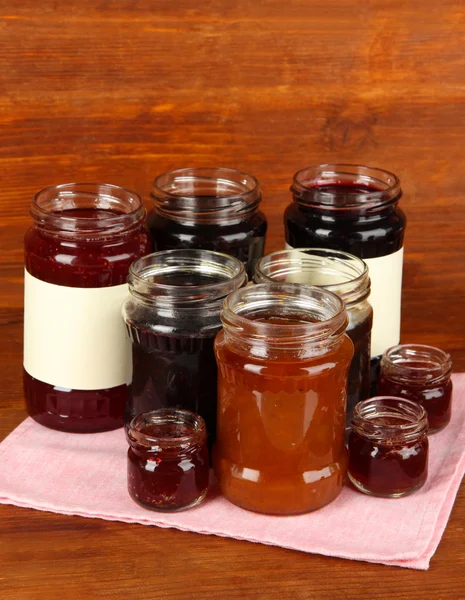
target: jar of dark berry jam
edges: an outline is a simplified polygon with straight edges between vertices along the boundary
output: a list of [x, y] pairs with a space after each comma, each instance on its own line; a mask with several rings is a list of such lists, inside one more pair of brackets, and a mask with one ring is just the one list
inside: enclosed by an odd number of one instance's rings
[[126, 426], [138, 414], [160, 408], [183, 408], [199, 414], [205, 419], [210, 446], [214, 438], [216, 425], [217, 385], [217, 370], [213, 348], [214, 338], [221, 328], [220, 311], [224, 298], [231, 292], [248, 283], [244, 265], [236, 258], [220, 253], [203, 250], [184, 250], [180, 249], [153, 253], [136, 261], [130, 268], [129, 281], [130, 294], [123, 306], [123, 314], [132, 343], [133, 371], [125, 417]]
[[151, 196], [154, 204], [153, 210], [149, 215], [148, 222], [155, 250], [190, 248], [219, 251], [235, 257], [244, 263], [250, 276], [252, 276], [256, 261], [263, 255], [267, 225], [266, 218], [259, 208], [262, 197], [259, 182], [251, 175], [234, 170], [223, 168], [186, 168], [159, 175], [154, 182]]
[[352, 429], [349, 439], [349, 478], [358, 490], [370, 495], [394, 498], [405, 496], [421, 488], [427, 479], [428, 467], [428, 439], [426, 434], [428, 427], [428, 421], [425, 409], [412, 401], [400, 398], [383, 396], [365, 400], [356, 405], [353, 416]]
[[255, 283], [275, 281], [321, 286], [340, 296], [345, 302], [349, 321], [346, 332], [354, 344], [354, 354], [349, 371], [348, 380], [346, 424], [350, 426], [354, 406], [360, 401], [369, 397], [370, 385], [370, 345], [373, 310], [367, 299], [370, 293], [370, 280], [366, 264], [360, 259], [350, 254], [336, 250], [311, 248], [277, 251], [262, 258], [257, 264], [255, 275]]
[[226, 298], [222, 313], [223, 329], [216, 338], [215, 350], [219, 368], [217, 441], [214, 452], [214, 469], [223, 493], [227, 499], [245, 509], [268, 514], [297, 514], [315, 510], [334, 500], [341, 491], [347, 469], [347, 457], [344, 443], [347, 375], [353, 352], [353, 344], [345, 334], [347, 315], [343, 301], [336, 295], [325, 289], [303, 285], [273, 282], [246, 287], [231, 294]]
[[144, 228], [145, 211], [139, 197], [132, 192], [109, 184], [78, 184], [72, 183], [45, 189], [36, 195], [31, 208], [33, 224], [25, 236], [24, 386], [27, 408], [30, 416], [42, 425], [59, 430], [74, 432], [92, 432], [110, 430], [122, 426], [124, 408], [131, 371], [131, 348], [121, 316], [121, 305], [128, 289], [126, 281], [130, 264], [150, 250], [149, 236]]
[[385, 395], [391, 395], [409, 399], [423, 406], [427, 412], [429, 425], [429, 432], [439, 431], [449, 423], [451, 416], [452, 384], [451, 378], [452, 364], [449, 354], [438, 348], [426, 345], [414, 344], [397, 345], [387, 350], [383, 355], [381, 361], [381, 373], [379, 383], [379, 393]]
[[403, 243], [406, 219], [398, 205], [401, 197], [400, 182], [395, 175], [385, 170], [358, 165], [328, 164], [306, 168], [295, 174], [291, 188], [294, 202], [286, 209], [284, 216], [286, 242], [288, 247], [319, 247], [345, 251], [363, 259], [368, 266], [371, 280], [370, 302], [374, 310], [371, 352], [375, 380], [381, 355], [388, 347], [399, 343], [400, 333], [401, 297], [403, 254]]
[[206, 496], [209, 483], [209, 458], [206, 440], [206, 429], [204, 421], [200, 416], [188, 411], [176, 409], [160, 409], [138, 415], [131, 421], [127, 433], [127, 438], [130, 445], [128, 452], [128, 491], [134, 501], [146, 508], [158, 511], [171, 512], [184, 510], [198, 505]]

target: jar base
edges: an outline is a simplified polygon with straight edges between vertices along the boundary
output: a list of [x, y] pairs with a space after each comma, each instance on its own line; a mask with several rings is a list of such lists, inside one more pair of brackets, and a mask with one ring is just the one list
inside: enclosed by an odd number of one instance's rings
[[348, 477], [353, 486], [359, 491], [367, 495], [383, 498], [392, 498], [392, 499], [404, 497], [412, 494], [420, 489], [424, 484], [426, 480], [421, 482], [413, 487], [407, 490], [390, 493], [381, 493], [375, 492], [366, 487], [360, 482], [352, 476], [349, 471]]
[[162, 506], [163, 505], [157, 506], [142, 501], [129, 490], [128, 491], [129, 495], [134, 502], [140, 506], [146, 509], [156, 512], [169, 513], [182, 512], [188, 510], [197, 506], [204, 500], [207, 494], [208, 490], [207, 488], [205, 491], [192, 502], [190, 504], [178, 507]]

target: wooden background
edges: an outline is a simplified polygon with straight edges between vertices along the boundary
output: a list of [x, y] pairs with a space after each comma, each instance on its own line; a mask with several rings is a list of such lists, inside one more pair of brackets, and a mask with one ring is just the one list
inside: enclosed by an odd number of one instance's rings
[[[269, 251], [283, 245], [282, 213], [290, 198], [288, 189], [293, 172], [307, 165], [332, 161], [362, 163], [386, 168], [400, 175], [404, 192], [402, 204], [408, 216], [403, 301], [403, 340], [432, 343], [451, 351], [456, 370], [465, 370], [464, 152], [465, 126], [465, 8], [462, 1], [370, 0], [223, 0], [198, 2], [183, 0], [0, 0], [0, 171], [1, 177], [0, 328], [0, 434], [2, 438], [24, 418], [21, 384], [22, 286], [22, 236], [29, 222], [28, 209], [33, 193], [44, 187], [68, 181], [106, 181], [132, 188], [147, 197], [154, 176], [167, 170], [187, 166], [225, 166], [250, 171], [260, 179], [264, 193], [263, 207], [270, 221]], [[443, 539], [427, 573], [296, 553], [278, 548], [175, 531], [55, 515], [2, 506], [0, 512], [0, 597], [16, 600], [95, 598], [122, 600], [222, 598], [299, 599], [465, 598], [465, 494], [462, 488]]]

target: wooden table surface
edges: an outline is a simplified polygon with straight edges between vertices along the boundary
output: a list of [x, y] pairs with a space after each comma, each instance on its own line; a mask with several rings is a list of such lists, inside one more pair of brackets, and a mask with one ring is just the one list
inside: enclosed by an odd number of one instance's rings
[[[400, 175], [404, 192], [402, 203], [408, 217], [404, 276], [402, 341], [435, 344], [451, 352], [456, 371], [465, 371], [464, 149], [465, 129], [465, 9], [462, 1], [404, 0], [348, 2], [344, 0], [207, 0], [203, 2], [124, 0], [0, 0], [0, 167], [1, 171], [0, 334], [0, 434], [3, 439], [25, 416], [21, 385], [22, 319], [22, 236], [29, 223], [28, 209], [33, 193], [46, 186], [69, 181], [106, 181], [133, 188], [146, 197], [155, 174], [185, 166], [227, 166], [249, 171], [261, 179], [270, 227], [268, 251], [283, 246], [282, 213], [290, 198], [288, 188], [293, 172], [306, 165], [327, 162], [352, 162], [384, 167]], [[7, 506], [0, 507], [0, 597], [14, 600], [57, 599], [185, 600], [209, 598], [310, 599], [465, 599], [465, 485], [459, 493], [445, 533], [427, 573], [326, 557], [211, 536], [44, 513]]]

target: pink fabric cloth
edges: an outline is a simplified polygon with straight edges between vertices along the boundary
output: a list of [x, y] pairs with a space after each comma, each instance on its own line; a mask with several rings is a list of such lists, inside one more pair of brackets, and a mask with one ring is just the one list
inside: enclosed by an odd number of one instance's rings
[[163, 514], [143, 509], [130, 500], [126, 486], [126, 459], [127, 445], [123, 430], [89, 435], [67, 434], [49, 430], [27, 419], [0, 444], [0, 503], [66, 514], [175, 528], [206, 534], [212, 534], [278, 546], [308, 552], [426, 570], [444, 532], [465, 467], [465, 374], [454, 375], [453, 417], [449, 426], [439, 433], [430, 437], [430, 468], [427, 484], [414, 495], [400, 499], [381, 499], [367, 496], [347, 487], [333, 503], [316, 512], [294, 517], [274, 517], [255, 514], [232, 505], [213, 490], [205, 502], [196, 508], [181, 513]]

